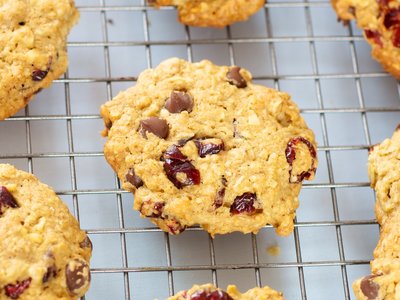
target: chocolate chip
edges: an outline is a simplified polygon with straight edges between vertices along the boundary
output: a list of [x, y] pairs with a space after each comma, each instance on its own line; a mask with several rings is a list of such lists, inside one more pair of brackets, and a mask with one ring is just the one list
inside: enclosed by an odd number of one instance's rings
[[130, 168], [127, 173], [125, 177], [126, 181], [127, 181], [137, 188], [141, 187], [144, 184], [141, 178], [135, 174], [135, 172], [133, 168]]
[[91, 250], [93, 249], [93, 245], [89, 237], [87, 235], [84, 240], [79, 244], [82, 249], [89, 248]]
[[80, 289], [84, 287], [89, 285], [90, 281], [90, 271], [89, 267], [87, 263], [78, 259], [74, 259], [76, 260], [71, 261], [67, 264], [65, 273], [66, 277], [66, 283], [69, 291], [73, 294], [77, 295], [81, 293]]
[[22, 21], [18, 23], [20, 26], [24, 26], [26, 23], [23, 21]]
[[193, 100], [190, 94], [185, 92], [173, 91], [172, 92], [170, 96], [167, 100], [165, 104], [165, 108], [171, 113], [179, 113], [183, 111], [191, 112], [193, 108]]
[[43, 276], [42, 279], [42, 283], [46, 283], [53, 278], [55, 278], [57, 275], [57, 268], [55, 264], [52, 265], [48, 267], [46, 272]]
[[3, 211], [2, 209], [6, 207], [13, 208], [19, 208], [19, 206], [15, 199], [5, 186], [0, 186], [0, 217], [3, 213]]
[[157, 117], [150, 117], [150, 118], [140, 121], [140, 126], [139, 131], [144, 138], [147, 138], [146, 132], [150, 132], [159, 137], [164, 139], [168, 137], [169, 132], [169, 128], [168, 123], [164, 120]]
[[231, 68], [230, 69], [227, 74], [228, 81], [231, 85], [235, 85], [238, 88], [245, 88], [247, 87], [247, 83], [240, 73], [241, 68], [239, 67], [235, 66]]
[[378, 276], [376, 275], [371, 275], [364, 277], [361, 281], [360, 288], [362, 292], [367, 298], [367, 300], [374, 300], [378, 299], [379, 290], [380, 288], [379, 284], [378, 284], [372, 280], [374, 278]]

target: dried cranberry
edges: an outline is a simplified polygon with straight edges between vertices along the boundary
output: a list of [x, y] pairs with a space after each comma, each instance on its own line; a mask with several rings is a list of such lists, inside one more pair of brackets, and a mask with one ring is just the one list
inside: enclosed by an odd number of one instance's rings
[[229, 296], [230, 295], [221, 290], [211, 291], [207, 291], [201, 290], [194, 293], [190, 296], [190, 300], [233, 300], [233, 298]]
[[373, 39], [377, 45], [383, 46], [383, 44], [381, 40], [381, 34], [377, 31], [375, 31], [367, 29], [365, 30], [364, 31], [367, 38], [368, 39]]
[[0, 189], [0, 217], [3, 213], [2, 207], [18, 208], [19, 206], [15, 200], [15, 199], [5, 186], [1, 186]]
[[[290, 167], [289, 172], [289, 182], [292, 183], [297, 183], [301, 182], [305, 179], [309, 179], [315, 172], [316, 170], [315, 165], [316, 151], [314, 147], [308, 140], [303, 137], [299, 136], [292, 139], [288, 142], [287, 146], [285, 151], [286, 159]], [[292, 173], [293, 163], [296, 158], [296, 150], [295, 146], [300, 143], [302, 143], [306, 145], [309, 151], [312, 158], [312, 163], [310, 168], [306, 171], [304, 171], [296, 176], [297, 180], [293, 182], [291, 181]]]
[[[179, 149], [176, 145], [173, 145], [164, 153], [162, 159], [164, 162], [164, 170], [169, 180], [179, 189], [191, 185], [196, 185], [200, 184], [200, 173], [188, 159]], [[178, 179], [178, 173], [182, 173], [186, 175], [186, 178], [182, 181]]]
[[33, 71], [31, 76], [33, 81], [41, 81], [47, 76], [48, 72], [47, 68], [46, 70], [40, 70], [38, 69]]
[[398, 27], [394, 29], [392, 37], [392, 42], [394, 46], [400, 48], [400, 27]]
[[256, 212], [256, 209], [254, 205], [257, 199], [256, 194], [247, 192], [235, 198], [233, 203], [230, 208], [230, 213], [233, 214], [241, 214], [243, 213], [248, 214], [252, 214]]
[[12, 299], [18, 299], [21, 294], [28, 288], [32, 280], [32, 278], [28, 278], [20, 282], [18, 280], [16, 284], [9, 284], [4, 287], [5, 291], [5, 294]]
[[396, 25], [400, 25], [400, 9], [396, 9], [392, 10], [389, 10], [386, 14], [384, 18], [384, 26], [388, 29], [391, 27]]
[[152, 218], [160, 218], [162, 215], [165, 204], [164, 202], [157, 202], [153, 203], [152, 201], [146, 201], [142, 203], [140, 210], [141, 214], [147, 217]]
[[198, 150], [198, 153], [201, 158], [203, 158], [208, 155], [210, 155], [217, 154], [225, 149], [225, 146], [223, 140], [218, 140], [221, 141], [217, 144], [209, 142], [211, 143], [206, 142], [208, 141], [195, 140], [194, 142]]
[[222, 187], [217, 191], [217, 194], [214, 203], [215, 208], [218, 208], [222, 206], [225, 195], [227, 183], [227, 181], [224, 176], [223, 178], [222, 176], [221, 183]]

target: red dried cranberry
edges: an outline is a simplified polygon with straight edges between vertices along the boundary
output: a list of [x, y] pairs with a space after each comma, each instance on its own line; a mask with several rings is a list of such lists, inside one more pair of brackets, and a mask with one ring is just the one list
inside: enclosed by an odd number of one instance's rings
[[226, 188], [227, 184], [227, 179], [226, 181], [225, 177], [222, 177], [221, 182], [222, 186], [217, 192], [217, 194], [214, 203], [215, 208], [218, 208], [222, 206], [225, 195]]
[[31, 76], [33, 81], [41, 81], [47, 76], [48, 72], [47, 68], [46, 70], [40, 70], [38, 69], [33, 71]]
[[[315, 172], [316, 170], [315, 165], [316, 151], [314, 147], [308, 140], [303, 137], [299, 136], [292, 139], [288, 142], [287, 146], [285, 151], [286, 159], [290, 167], [289, 172], [289, 182], [292, 183], [297, 183], [301, 182], [305, 179], [309, 179]], [[293, 163], [296, 158], [296, 150], [295, 146], [300, 143], [302, 143], [306, 145], [309, 151], [312, 158], [312, 162], [311, 166], [307, 171], [303, 171], [303, 172], [297, 175], [297, 180], [293, 182], [291, 180]]]
[[241, 214], [243, 213], [248, 214], [252, 214], [256, 212], [256, 208], [254, 206], [255, 201], [256, 202], [257, 198], [255, 193], [251, 193], [247, 192], [235, 198], [233, 203], [230, 208], [230, 213], [233, 214]]
[[3, 213], [2, 207], [18, 208], [19, 206], [15, 200], [15, 199], [5, 186], [1, 186], [0, 189], [0, 217]]
[[396, 9], [392, 10], [389, 10], [386, 14], [384, 18], [384, 26], [388, 29], [391, 27], [396, 25], [400, 25], [400, 9]]
[[368, 39], [373, 39], [377, 45], [383, 46], [383, 44], [381, 40], [381, 34], [377, 31], [375, 31], [367, 29], [365, 30], [364, 31], [367, 38]]
[[[200, 173], [188, 159], [179, 149], [176, 145], [173, 145], [164, 153], [162, 159], [164, 162], [164, 170], [169, 180], [179, 189], [191, 185], [196, 185], [200, 184]], [[182, 173], [186, 175], [186, 179], [183, 181], [178, 180], [178, 173]]]
[[396, 27], [393, 32], [392, 38], [392, 42], [394, 46], [400, 48], [400, 27]]
[[18, 280], [16, 284], [9, 284], [4, 287], [5, 291], [5, 294], [12, 299], [18, 299], [21, 294], [28, 288], [32, 280], [32, 278], [28, 278], [20, 282]]
[[152, 218], [158, 218], [162, 217], [162, 215], [165, 204], [164, 202], [156, 202], [154, 203], [150, 200], [142, 203], [140, 210], [141, 214], [147, 217]]
[[205, 291], [201, 290], [194, 293], [190, 296], [190, 300], [233, 300], [233, 298], [231, 297], [225, 292], [221, 290], [212, 291]]
[[196, 140], [194, 142], [198, 150], [198, 153], [201, 158], [203, 158], [207, 155], [210, 155], [217, 154], [225, 149], [225, 146], [223, 140], [222, 141], [221, 139], [219, 144], [211, 143], [207, 143], [206, 141]]
[[182, 226], [182, 224], [174, 219], [167, 219], [166, 222], [166, 224], [168, 228], [170, 233], [175, 235], [180, 233], [184, 231], [187, 228], [184, 226]]

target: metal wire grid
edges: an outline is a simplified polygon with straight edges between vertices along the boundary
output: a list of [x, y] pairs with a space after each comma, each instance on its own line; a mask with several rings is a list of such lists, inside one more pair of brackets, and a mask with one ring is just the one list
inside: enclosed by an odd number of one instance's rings
[[[126, 5], [116, 5], [105, 0], [98, 0], [98, 4], [78, 7], [81, 12], [100, 12], [103, 42], [69, 42], [69, 48], [80, 47], [103, 47], [105, 70], [105, 77], [88, 77], [82, 78], [70, 77], [68, 72], [56, 83], [64, 85], [65, 101], [65, 114], [47, 114], [31, 115], [29, 107], [25, 108], [25, 114], [10, 118], [4, 123], [24, 122], [26, 134], [26, 153], [0, 153], [0, 160], [5, 161], [20, 159], [26, 160], [28, 171], [35, 173], [33, 160], [41, 158], [65, 158], [69, 161], [71, 190], [58, 190], [58, 195], [72, 197], [73, 214], [80, 220], [79, 198], [85, 195], [107, 195], [111, 200], [114, 195], [117, 203], [118, 228], [87, 229], [90, 236], [119, 234], [122, 266], [118, 267], [92, 268], [92, 274], [123, 274], [124, 299], [134, 299], [130, 277], [137, 273], [142, 274], [149, 272], [167, 272], [169, 296], [175, 294], [174, 274], [181, 271], [210, 271], [212, 282], [217, 285], [222, 276], [217, 273], [222, 270], [254, 270], [256, 286], [270, 284], [262, 277], [261, 270], [268, 268], [297, 268], [299, 287], [301, 299], [310, 299], [304, 273], [306, 267], [340, 267], [344, 299], [352, 298], [351, 283], [348, 277], [348, 267], [354, 265], [368, 265], [369, 259], [346, 259], [343, 238], [343, 229], [347, 226], [376, 224], [374, 219], [341, 220], [339, 212], [337, 191], [344, 188], [358, 188], [370, 186], [368, 182], [336, 182], [334, 176], [332, 154], [337, 151], [366, 151], [371, 145], [371, 139], [367, 116], [370, 112], [385, 113], [392, 112], [399, 116], [400, 102], [391, 107], [366, 107], [361, 80], [365, 78], [385, 78], [390, 76], [383, 72], [361, 72], [355, 43], [364, 39], [358, 34], [354, 34], [354, 26], [349, 26], [345, 36], [315, 35], [311, 9], [317, 7], [329, 7], [329, 1], [314, 1], [273, 2], [265, 4], [265, 21], [268, 36], [257, 38], [233, 38], [230, 27], [225, 28], [227, 38], [193, 39], [189, 28], [185, 26], [185, 40], [151, 40], [149, 28], [149, 12], [155, 10], [145, 5], [144, 0]], [[74, 143], [73, 120], [100, 120], [99, 114], [74, 114], [71, 109], [71, 84], [92, 83], [102, 83], [106, 85], [107, 98], [111, 99], [113, 95], [113, 83], [135, 81], [137, 77], [112, 77], [110, 58], [110, 48], [120, 46], [144, 46], [145, 50], [147, 67], [153, 67], [152, 56], [152, 46], [167, 45], [186, 45], [187, 60], [193, 61], [193, 49], [194, 45], [217, 44], [228, 45], [230, 63], [235, 65], [235, 44], [264, 43], [268, 44], [272, 68], [272, 75], [255, 76], [255, 80], [270, 80], [275, 88], [279, 89], [283, 80], [310, 80], [314, 83], [318, 108], [302, 109], [304, 115], [313, 115], [319, 118], [323, 143], [318, 148], [319, 160], [327, 165], [328, 182], [305, 184], [304, 189], [329, 189], [334, 220], [326, 220], [306, 222], [296, 222], [294, 233], [295, 260], [276, 263], [265, 263], [260, 261], [258, 240], [255, 235], [251, 235], [252, 263], [222, 264], [217, 262], [214, 240], [208, 238], [210, 264], [192, 265], [175, 265], [171, 257], [171, 237], [164, 233], [164, 244], [166, 259], [166, 266], [131, 267], [128, 261], [127, 234], [161, 232], [157, 227], [126, 227], [123, 197], [126, 192], [122, 190], [118, 179], [114, 175], [115, 189], [79, 189], [77, 182], [76, 160], [104, 156], [101, 151], [93, 151], [83, 152], [75, 150]], [[303, 261], [299, 228], [331, 227], [335, 229], [339, 259], [327, 260]], [[337, 114], [356, 113], [361, 114], [365, 144], [351, 145], [330, 146], [326, 115], [331, 113]], [[34, 152], [32, 148], [32, 122], [52, 120], [65, 121], [67, 130], [68, 151], [50, 152]], [[303, 42], [308, 43], [312, 66], [312, 74], [282, 75], [278, 72], [278, 66], [276, 44]], [[352, 68], [352, 72], [329, 74], [320, 71], [316, 47], [316, 42], [327, 41], [348, 43], [350, 47]], [[135, 11], [141, 12], [144, 32], [144, 41], [129, 41], [115, 42], [109, 40], [109, 28], [111, 24], [107, 16], [109, 12]], [[355, 81], [357, 96], [359, 106], [350, 108], [325, 108], [321, 83], [322, 79], [348, 78]], [[293, 8], [295, 7], [304, 9], [307, 33], [305, 37], [286, 36], [282, 37], [274, 37], [271, 15], [274, 8]], [[186, 229], [190, 231], [201, 231], [197, 227]], [[164, 7], [160, 10], [174, 10], [174, 7]], [[320, 299], [327, 299], [322, 294]]]

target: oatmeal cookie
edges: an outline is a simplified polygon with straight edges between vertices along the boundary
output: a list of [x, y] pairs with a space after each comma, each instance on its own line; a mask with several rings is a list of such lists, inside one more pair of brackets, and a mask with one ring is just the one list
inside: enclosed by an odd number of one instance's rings
[[330, 0], [340, 19], [346, 22], [355, 19], [358, 25], [364, 32], [364, 36], [372, 48], [372, 56], [381, 63], [384, 68], [396, 78], [400, 79], [400, 0]]
[[295, 211], [299, 204], [298, 197], [303, 181], [313, 179], [317, 165], [316, 146], [313, 132], [309, 129], [301, 116], [298, 108], [289, 95], [251, 82], [251, 73], [239, 67], [217, 66], [206, 60], [198, 63], [191, 63], [174, 57], [160, 64], [157, 68], [144, 71], [140, 76], [135, 86], [121, 93], [101, 107], [101, 114], [105, 122], [108, 139], [104, 149], [105, 157], [119, 176], [124, 189], [135, 193], [134, 207], [144, 217], [148, 217], [162, 229], [173, 234], [179, 233], [189, 226], [198, 224], [212, 235], [240, 231], [245, 233], [256, 232], [267, 224], [272, 224], [281, 236], [292, 233]]
[[0, 299], [9, 299], [30, 300], [34, 299], [47, 300], [59, 299], [74, 300], [84, 295], [88, 289], [90, 282], [89, 261], [92, 250], [92, 245], [86, 233], [80, 230], [78, 222], [70, 213], [68, 209], [52, 190], [32, 175], [16, 169], [10, 165], [0, 164], [0, 295]]
[[376, 205], [376, 211], [377, 219], [381, 226], [380, 235], [380, 239], [374, 251], [374, 259], [371, 263], [371, 274], [356, 281], [353, 286], [357, 299], [363, 300], [366, 299], [400, 299], [400, 191], [400, 130], [398, 128], [391, 139], [387, 139], [380, 144], [372, 147], [369, 156], [368, 174], [371, 180], [371, 186], [375, 189], [377, 198]]
[[187, 291], [182, 291], [174, 296], [169, 298], [168, 300], [199, 300], [203, 299], [222, 300], [284, 300], [282, 293], [276, 291], [266, 286], [262, 288], [255, 288], [248, 290], [245, 294], [240, 293], [236, 286], [232, 285], [229, 285], [226, 292], [222, 290], [217, 288], [211, 284], [200, 285], [195, 285]]
[[66, 37], [72, 26], [77, 22], [79, 15], [72, 0], [0, 0], [0, 121], [14, 114], [27, 105], [30, 99], [43, 88], [49, 87], [53, 80], [61, 76], [67, 68]]
[[209, 26], [216, 27], [223, 27], [236, 22], [247, 20], [252, 15], [256, 13], [264, 4], [266, 0], [148, 0], [148, 3], [157, 7], [169, 5], [177, 6], [179, 14], [179, 19], [181, 23], [192, 26], [200, 26], [205, 27]]

